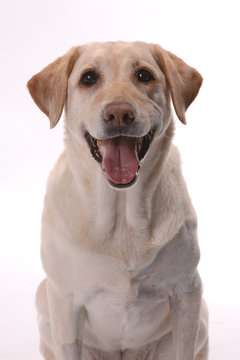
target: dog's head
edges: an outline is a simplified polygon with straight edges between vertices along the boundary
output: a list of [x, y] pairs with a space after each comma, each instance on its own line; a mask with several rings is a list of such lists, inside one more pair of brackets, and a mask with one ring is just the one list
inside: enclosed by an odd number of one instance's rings
[[28, 88], [34, 100], [41, 110], [49, 117], [51, 129], [56, 125], [62, 113], [64, 105], [66, 109], [66, 126], [76, 138], [83, 139], [89, 147], [89, 152], [101, 166], [109, 182], [116, 187], [127, 187], [134, 183], [141, 164], [146, 155], [154, 137], [165, 133], [170, 121], [170, 99], [171, 97], [177, 116], [185, 124], [185, 111], [197, 95], [202, 82], [202, 77], [195, 69], [189, 66], [176, 56], [156, 45], [141, 43], [110, 42], [108, 43], [95, 43], [73, 48], [67, 53], [45, 68], [28, 82]]

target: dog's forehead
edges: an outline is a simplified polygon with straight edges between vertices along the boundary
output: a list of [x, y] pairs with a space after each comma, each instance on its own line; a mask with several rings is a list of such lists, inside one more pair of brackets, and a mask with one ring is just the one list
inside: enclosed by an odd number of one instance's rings
[[155, 63], [154, 58], [147, 43], [139, 42], [122, 42], [91, 43], [83, 46], [80, 53], [81, 53], [80, 57], [78, 61], [79, 66], [97, 66], [115, 64], [115, 66], [120, 65], [131, 65], [135, 67], [142, 63], [150, 64], [154, 65]]

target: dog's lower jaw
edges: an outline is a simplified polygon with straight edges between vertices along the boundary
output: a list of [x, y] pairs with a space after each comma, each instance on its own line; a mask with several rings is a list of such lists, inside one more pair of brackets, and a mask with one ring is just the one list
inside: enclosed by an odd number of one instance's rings
[[126, 189], [132, 186], [136, 183], [139, 173], [138, 171], [133, 179], [133, 180], [128, 183], [124, 184], [118, 184], [111, 181], [107, 176], [106, 174], [105, 177], [107, 180], [108, 184], [114, 188], [119, 189]]

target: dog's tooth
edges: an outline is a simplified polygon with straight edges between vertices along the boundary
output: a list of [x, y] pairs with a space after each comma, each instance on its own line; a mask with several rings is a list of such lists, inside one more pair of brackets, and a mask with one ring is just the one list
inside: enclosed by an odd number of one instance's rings
[[97, 140], [97, 145], [101, 153], [102, 149], [102, 140]]
[[139, 138], [137, 141], [137, 152], [140, 153], [142, 145], [142, 138]]

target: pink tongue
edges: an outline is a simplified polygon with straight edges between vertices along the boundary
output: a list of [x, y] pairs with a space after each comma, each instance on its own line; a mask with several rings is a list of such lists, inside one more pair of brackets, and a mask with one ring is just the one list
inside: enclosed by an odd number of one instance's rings
[[103, 153], [103, 164], [106, 172], [108, 176], [111, 181], [117, 184], [126, 184], [131, 182], [134, 178], [138, 169], [138, 161], [137, 157], [135, 153], [135, 139], [128, 137], [116, 137], [118, 138], [108, 139], [102, 141]]

